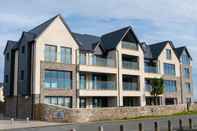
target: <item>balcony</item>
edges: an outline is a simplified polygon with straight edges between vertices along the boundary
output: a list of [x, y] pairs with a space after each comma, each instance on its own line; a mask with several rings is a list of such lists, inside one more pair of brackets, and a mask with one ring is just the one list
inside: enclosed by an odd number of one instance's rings
[[138, 85], [138, 83], [130, 82], [123, 82], [123, 90], [134, 91], [135, 91], [139, 90]]
[[115, 67], [116, 65], [115, 64], [115, 60], [109, 58], [105, 58], [100, 56], [94, 56], [92, 60], [92, 65], [99, 66], [104, 66], [111, 67]]
[[122, 41], [122, 48], [127, 49], [139, 50], [138, 49], [137, 44], [135, 43], [128, 42], [124, 41]]
[[113, 81], [96, 81], [94, 82], [93, 80], [93, 88], [91, 89], [96, 90], [116, 90], [115, 82]]
[[[114, 59], [110, 58], [108, 58], [101, 56], [95, 56], [97, 55], [93, 56], [91, 62], [90, 60], [88, 64], [86, 61], [86, 64], [79, 64], [78, 67], [79, 70], [85, 72], [91, 72], [106, 73], [113, 73], [113, 74], [117, 73], [116, 64], [115, 57]], [[85, 63], [84, 61], [83, 63]]]
[[122, 56], [122, 68], [128, 69], [132, 69], [136, 70], [139, 69], [138, 58], [137, 56], [125, 55], [124, 53]]
[[145, 64], [144, 71], [147, 73], [158, 73], [158, 68], [155, 66], [146, 66]]
[[122, 67], [126, 69], [138, 69], [138, 67], [139, 67], [137, 62], [126, 61], [122, 61]]

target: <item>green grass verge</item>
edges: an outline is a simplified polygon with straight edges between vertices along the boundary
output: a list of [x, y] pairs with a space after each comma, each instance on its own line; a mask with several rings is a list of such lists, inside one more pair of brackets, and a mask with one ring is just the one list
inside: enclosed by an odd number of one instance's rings
[[128, 118], [124, 118], [124, 120], [131, 120], [134, 119], [132, 120], [143, 119], [154, 119], [159, 118], [157, 119], [165, 117], [177, 116], [188, 115], [197, 115], [197, 111], [187, 111], [189, 112], [184, 111], [186, 112], [181, 112], [170, 115], [157, 115], [153, 116], [155, 115], [145, 116], [134, 117]]

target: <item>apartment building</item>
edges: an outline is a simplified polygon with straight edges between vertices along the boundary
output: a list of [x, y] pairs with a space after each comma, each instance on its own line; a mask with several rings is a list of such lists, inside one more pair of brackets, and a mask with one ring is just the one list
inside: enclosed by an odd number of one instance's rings
[[4, 89], [6, 105], [6, 111], [13, 116], [20, 117], [33, 116], [34, 108], [34, 104], [44, 103], [73, 108], [90, 108], [105, 107], [128, 106], [139, 106], [152, 105], [152, 97], [150, 93], [151, 89], [151, 80], [154, 78], [164, 78], [165, 92], [158, 97], [158, 102], [163, 105], [184, 103], [191, 101], [192, 93], [192, 59], [186, 47], [175, 48], [171, 41], [165, 41], [153, 44], [141, 43], [138, 39], [131, 26], [125, 27], [112, 32], [107, 33], [101, 36], [97, 36], [86, 34], [81, 34], [72, 32], [61, 16], [57, 15], [29, 31], [23, 32], [21, 38], [17, 41], [8, 41], [4, 51], [5, 59], [4, 84]]

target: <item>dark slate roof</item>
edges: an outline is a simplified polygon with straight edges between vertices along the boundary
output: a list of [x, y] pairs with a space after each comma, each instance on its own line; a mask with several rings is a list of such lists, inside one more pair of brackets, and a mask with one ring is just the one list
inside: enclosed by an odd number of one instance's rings
[[4, 55], [6, 51], [12, 49], [13, 49], [17, 47], [17, 43], [19, 42], [16, 41], [8, 40], [6, 46], [4, 50]]
[[141, 46], [144, 52], [144, 58], [147, 59], [153, 59], [152, 53], [149, 45], [148, 45], [144, 42], [140, 44], [142, 45]]
[[149, 45], [150, 49], [152, 53], [152, 55], [155, 59], [156, 58], [158, 57], [165, 46], [167, 42], [168, 41], [165, 41], [161, 42]]
[[37, 35], [35, 36], [38, 36], [51, 24], [55, 18], [59, 16], [60, 15], [56, 15], [56, 16], [39, 25], [27, 32]]
[[99, 42], [100, 41], [100, 37], [92, 35], [86, 34], [72, 33], [73, 35], [80, 45], [80, 49], [90, 51], [94, 50], [94, 49]]
[[190, 54], [189, 53], [189, 52], [185, 46], [183, 46], [181, 47], [175, 48], [176, 52], [177, 55], [180, 60], [180, 56], [181, 57], [183, 51], [185, 50], [189, 57], [192, 58]]
[[[175, 51], [175, 49], [173, 43], [170, 41], [165, 41], [161, 42], [149, 45], [150, 48], [152, 53], [153, 58], [158, 58], [158, 57], [162, 51], [164, 47], [165, 47], [167, 43], [169, 43], [174, 51]], [[175, 53], [176, 55], [176, 52]]]
[[130, 26], [123, 28], [106, 34], [105, 34], [101, 36], [101, 40], [102, 40], [101, 44], [104, 48], [105, 49], [107, 50], [116, 48], [117, 45], [124, 35], [131, 27]]

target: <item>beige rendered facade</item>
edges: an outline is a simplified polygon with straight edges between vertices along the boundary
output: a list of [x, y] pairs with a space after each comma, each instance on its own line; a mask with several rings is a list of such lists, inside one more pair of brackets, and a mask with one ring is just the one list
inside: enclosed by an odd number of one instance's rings
[[[168, 104], [178, 104], [185, 103], [187, 99], [191, 99], [192, 95], [190, 91], [187, 95], [183, 90], [184, 83], [180, 83], [184, 79], [182, 70], [183, 66], [180, 59], [181, 59], [171, 41], [160, 42], [156, 44], [148, 45], [144, 43], [140, 43], [131, 27], [127, 27], [105, 34], [100, 37], [84, 34], [72, 33], [64, 21], [62, 17], [58, 15], [24, 34], [14, 47], [13, 44], [8, 44], [4, 52], [5, 57], [9, 57], [5, 63], [10, 64], [13, 58], [15, 62], [13, 67], [5, 66], [5, 82], [4, 80], [7, 104], [10, 105], [10, 98], [19, 96], [25, 99], [31, 99], [32, 104], [44, 103], [69, 107], [76, 108], [114, 107], [119, 106], [140, 106], [151, 105], [152, 96], [150, 94], [151, 87], [150, 82], [152, 78], [160, 78], [162, 77], [167, 88], [162, 96], [158, 96], [159, 103], [163, 105]], [[20, 62], [20, 54], [30, 56], [22, 62], [29, 63], [28, 60], [31, 59], [31, 64], [23, 67]], [[20, 93], [20, 82], [26, 82], [30, 84], [22, 89], [28, 88], [30, 89]], [[189, 83], [192, 83], [191, 69], [192, 71], [191, 58], [187, 51], [186, 55], [188, 55], [190, 75]], [[12, 68], [14, 72], [14, 79], [10, 79], [9, 73]], [[24, 79], [26, 72], [29, 72], [29, 79]], [[22, 42], [32, 46], [22, 46]], [[23, 53], [30, 48], [30, 52]], [[13, 56], [7, 54], [15, 52]], [[171, 85], [173, 89], [171, 91]], [[10, 84], [12, 82], [15, 84]]]

